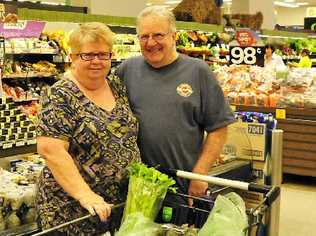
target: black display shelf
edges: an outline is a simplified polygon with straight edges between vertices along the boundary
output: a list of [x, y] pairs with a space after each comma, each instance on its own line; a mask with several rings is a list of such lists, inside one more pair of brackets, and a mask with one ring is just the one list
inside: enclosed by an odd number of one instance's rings
[[31, 144], [29, 145], [19, 146], [13, 145], [12, 148], [3, 149], [1, 146], [0, 151], [0, 158], [3, 158], [15, 155], [25, 154], [30, 153], [35, 153], [37, 151], [36, 144]]

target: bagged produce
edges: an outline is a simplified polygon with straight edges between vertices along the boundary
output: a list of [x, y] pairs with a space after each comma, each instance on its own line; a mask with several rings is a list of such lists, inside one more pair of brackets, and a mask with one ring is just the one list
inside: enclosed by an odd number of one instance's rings
[[235, 193], [229, 193], [223, 196], [219, 194], [216, 199], [215, 204], [206, 222], [199, 232], [198, 236], [243, 236], [247, 236], [248, 219], [246, 213], [245, 203], [240, 196]]
[[115, 235], [116, 236], [149, 236], [147, 235], [154, 236], [162, 236], [163, 231], [160, 225], [156, 223], [155, 223], [150, 219], [146, 217], [140, 212], [134, 212], [136, 213], [129, 214], [121, 226], [119, 230]]

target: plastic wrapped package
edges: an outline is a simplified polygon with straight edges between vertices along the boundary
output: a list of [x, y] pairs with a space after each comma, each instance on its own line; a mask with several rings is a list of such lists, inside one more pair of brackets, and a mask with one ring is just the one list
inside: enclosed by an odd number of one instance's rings
[[292, 107], [303, 108], [304, 106], [304, 94], [300, 93], [286, 93], [286, 95], [283, 95], [279, 101], [280, 106], [283, 107]]
[[22, 199], [24, 200], [22, 200], [24, 204], [25, 204], [29, 207], [34, 207], [34, 204], [36, 192], [36, 188], [35, 184], [30, 184], [32, 185], [24, 186], [24, 188], [22, 190], [23, 194]]
[[12, 210], [17, 210], [22, 206], [23, 202], [23, 193], [17, 189], [16, 188], [14, 189], [10, 189], [12, 190], [7, 193], [6, 192], [5, 201], [9, 202], [8, 203], [8, 205], [10, 205]]
[[26, 223], [24, 224], [35, 222], [37, 214], [35, 208], [29, 208], [26, 214], [22, 218], [23, 223]]
[[12, 211], [6, 218], [5, 220], [6, 224], [6, 228], [9, 229], [16, 228], [16, 227], [21, 225], [21, 221], [18, 216], [17, 217], [16, 211]]
[[150, 219], [146, 217], [140, 212], [134, 212], [136, 213], [129, 214], [124, 221], [121, 226], [119, 230], [115, 235], [116, 236], [149, 236], [147, 235], [154, 236], [162, 236], [163, 231], [160, 225], [156, 223], [155, 223]]
[[234, 92], [230, 92], [229, 94], [228, 92], [227, 99], [230, 104], [239, 104], [238, 93]]
[[265, 94], [258, 94], [257, 96], [257, 100], [256, 102], [258, 106], [267, 107], [269, 107], [269, 96]]
[[6, 228], [5, 221], [3, 215], [3, 209], [4, 208], [0, 207], [0, 231], [4, 230]]
[[245, 204], [241, 197], [235, 193], [230, 193], [223, 196], [218, 194], [214, 206], [206, 222], [199, 232], [197, 236], [208, 236], [212, 235], [229, 236], [247, 236], [248, 221]]
[[238, 102], [240, 105], [244, 105], [248, 106], [250, 105], [254, 106], [257, 105], [256, 96], [253, 92], [240, 92], [238, 95]]
[[270, 94], [269, 97], [269, 103], [270, 107], [277, 107], [281, 106], [279, 104], [280, 96], [281, 98], [280, 94], [274, 93], [272, 94]]

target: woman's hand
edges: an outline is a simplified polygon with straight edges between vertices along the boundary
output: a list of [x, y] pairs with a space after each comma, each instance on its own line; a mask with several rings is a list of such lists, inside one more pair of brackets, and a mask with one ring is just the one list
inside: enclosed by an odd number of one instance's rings
[[91, 215], [93, 215], [97, 214], [99, 217], [101, 221], [106, 221], [109, 216], [110, 216], [111, 212], [111, 207], [114, 205], [106, 203], [102, 197], [93, 192], [91, 192], [82, 196], [79, 200], [81, 206], [88, 210]]

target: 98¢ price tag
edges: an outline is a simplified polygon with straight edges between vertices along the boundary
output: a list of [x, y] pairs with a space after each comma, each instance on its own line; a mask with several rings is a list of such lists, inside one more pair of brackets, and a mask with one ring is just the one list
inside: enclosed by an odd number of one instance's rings
[[230, 48], [230, 64], [237, 64], [237, 65], [241, 64], [252, 65], [263, 66], [264, 64], [264, 47], [250, 46], [233, 46], [231, 47]]

